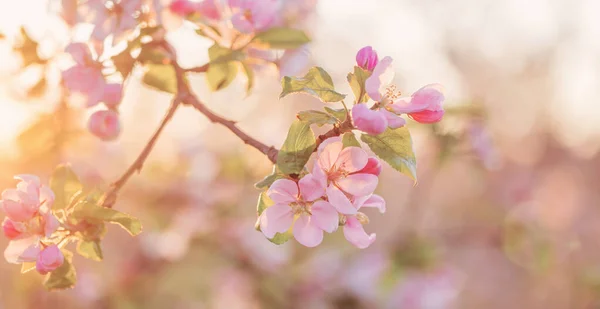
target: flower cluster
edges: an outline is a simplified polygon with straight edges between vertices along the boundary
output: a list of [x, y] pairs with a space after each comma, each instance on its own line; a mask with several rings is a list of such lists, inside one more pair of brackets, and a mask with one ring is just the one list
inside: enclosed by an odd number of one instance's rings
[[347, 240], [359, 248], [365, 248], [369, 246], [375, 241], [376, 235], [366, 233], [362, 225], [370, 221], [365, 214], [358, 211], [363, 207], [377, 207], [381, 213], [385, 212], [385, 201], [379, 196], [373, 193], [378, 183], [378, 176], [381, 170], [381, 164], [377, 158], [371, 157], [360, 147], [344, 147], [340, 138], [330, 138], [320, 145], [318, 152], [318, 157], [311, 172], [297, 181], [288, 178], [276, 180], [267, 191], [267, 195], [275, 204], [264, 211], [260, 218], [260, 228], [266, 237], [273, 238], [275, 234], [285, 232], [293, 226], [293, 234], [297, 241], [306, 246], [311, 247], [319, 245], [323, 239], [323, 232], [333, 233], [341, 225]]
[[19, 182], [16, 189], [3, 190], [0, 208], [7, 215], [2, 224], [4, 235], [11, 241], [4, 253], [7, 262], [18, 264], [28, 262], [35, 262], [37, 271], [43, 274], [50, 272], [62, 265], [64, 258], [62, 252], [50, 238], [54, 232], [58, 229], [60, 224], [56, 217], [52, 214], [51, 210], [55, 197], [51, 189], [44, 185], [40, 185], [40, 181], [36, 176], [28, 175], [20, 175], [15, 177]]
[[392, 65], [392, 58], [387, 56], [379, 61], [376, 51], [369, 46], [360, 49], [356, 57], [357, 65], [373, 73], [365, 81], [365, 90], [369, 97], [376, 102], [370, 109], [366, 104], [357, 104], [352, 109], [352, 117], [355, 126], [362, 131], [375, 135], [383, 133], [388, 128], [398, 128], [404, 126], [406, 122], [400, 115], [405, 114], [414, 120], [421, 123], [432, 123], [439, 122], [445, 114], [442, 105], [444, 98], [442, 85], [434, 84], [427, 85], [418, 90], [409, 97], [402, 97], [400, 93], [392, 83], [395, 74]]

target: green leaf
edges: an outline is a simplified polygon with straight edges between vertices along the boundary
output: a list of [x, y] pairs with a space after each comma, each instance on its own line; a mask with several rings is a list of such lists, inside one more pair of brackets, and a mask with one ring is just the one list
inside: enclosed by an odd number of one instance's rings
[[325, 112], [313, 110], [306, 111], [302, 111], [297, 114], [297, 117], [299, 120], [318, 125], [320, 127], [326, 124], [330, 124], [332, 125], [337, 123], [338, 121], [336, 117], [332, 115]]
[[126, 49], [112, 57], [112, 61], [115, 66], [116, 70], [120, 73], [125, 80], [130, 74], [134, 66], [136, 60], [131, 56], [130, 49], [126, 47]]
[[36, 267], [36, 263], [34, 262], [24, 262], [23, 264], [22, 262], [21, 273], [22, 274], [23, 274], [35, 269]]
[[49, 181], [50, 187], [55, 195], [55, 200], [53, 206], [54, 209], [61, 209], [69, 206], [74, 196], [83, 189], [83, 185], [80, 182], [78, 177], [72, 170], [70, 166], [66, 164], [60, 164], [55, 170]]
[[247, 78], [247, 82], [246, 89], [248, 95], [251, 91], [254, 85], [254, 73], [252, 69], [247, 63], [243, 62], [242, 61], [242, 66], [245, 74]]
[[240, 51], [233, 51], [230, 49], [220, 46], [216, 43], [208, 49], [209, 54], [210, 63], [206, 73], [206, 77], [209, 87], [213, 91], [217, 91], [226, 87], [235, 79], [238, 71], [238, 67], [234, 61], [241, 60], [243, 55]]
[[380, 135], [373, 135], [363, 134], [360, 139], [367, 144], [375, 154], [386, 162], [395, 169], [408, 176], [416, 182], [417, 177], [416, 170], [416, 159], [413, 149], [412, 140], [409, 131], [405, 126], [397, 129], [388, 129]]
[[284, 175], [277, 166], [278, 165], [274, 165], [273, 167], [272, 174], [268, 175], [254, 185], [256, 189], [265, 189], [271, 186], [272, 183], [276, 180], [285, 177], [285, 173]]
[[45, 279], [43, 283], [46, 288], [50, 290], [56, 290], [72, 288], [76, 282], [76, 271], [72, 263], [72, 258], [73, 254], [69, 251], [65, 250], [61, 250], [64, 256], [64, 262], [61, 266], [50, 273], [46, 275]]
[[263, 32], [257, 34], [252, 41], [268, 45], [269, 48], [278, 49], [292, 49], [297, 48], [311, 41], [304, 31], [296, 29], [281, 27], [276, 28], [272, 28]]
[[337, 102], [343, 100], [346, 96], [335, 91], [333, 82], [329, 74], [323, 69], [319, 67], [312, 67], [304, 77], [295, 77], [285, 76], [282, 81], [282, 92], [280, 95], [280, 99], [292, 93], [306, 93], [314, 96], [320, 99], [324, 102]]
[[354, 73], [348, 73], [347, 79], [350, 85], [356, 99], [355, 102], [360, 103], [367, 102], [369, 99], [369, 97], [365, 90], [365, 85], [366, 79], [372, 74], [370, 72], [361, 68], [362, 67], [354, 66]]
[[286, 243], [290, 238], [291, 240], [292, 236], [293, 236], [291, 227], [289, 230], [283, 233], [276, 233], [274, 237], [268, 240], [271, 242], [277, 245], [280, 245]]
[[327, 112], [335, 117], [341, 122], [345, 121], [345, 120], [347, 116], [347, 111], [344, 109], [334, 109], [326, 106], [324, 108]]
[[177, 91], [177, 81], [175, 72], [174, 68], [170, 65], [154, 64], [149, 64], [145, 66], [147, 69], [142, 79], [143, 83], [157, 90], [175, 94]]
[[314, 134], [310, 128], [310, 123], [297, 120], [292, 123], [286, 139], [278, 154], [277, 163], [280, 170], [285, 174], [296, 174], [301, 172], [309, 159], [316, 146], [316, 140]]
[[101, 261], [103, 258], [102, 250], [100, 245], [99, 240], [93, 241], [89, 241], [80, 239], [76, 249], [79, 254], [84, 257], [96, 261]]
[[275, 203], [267, 196], [266, 192], [261, 192], [259, 196], [258, 202], [257, 205], [257, 215], [260, 216], [265, 209], [273, 205]]
[[157, 47], [149, 45], [143, 45], [141, 49], [140, 53], [137, 58], [138, 61], [144, 64], [151, 64], [168, 65], [172, 59], [169, 59], [169, 55], [167, 51], [161, 47]]
[[102, 207], [86, 201], [82, 201], [77, 204], [72, 216], [81, 220], [103, 221], [120, 225], [124, 229], [133, 236], [140, 234], [142, 230], [142, 224], [138, 219], [128, 214], [117, 211], [111, 208]]
[[361, 147], [360, 143], [359, 143], [354, 134], [355, 133], [350, 132], [346, 132], [342, 137], [342, 141], [343, 145], [344, 148], [353, 146], [356, 147]]

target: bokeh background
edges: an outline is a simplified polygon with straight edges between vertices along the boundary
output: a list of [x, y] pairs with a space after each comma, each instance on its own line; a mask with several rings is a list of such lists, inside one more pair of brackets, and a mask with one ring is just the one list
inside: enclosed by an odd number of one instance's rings
[[[0, 262], [0, 308], [174, 308], [427, 308], [600, 308], [600, 155], [600, 106], [600, 2], [593, 0], [485, 0], [363, 1], [323, 0], [314, 3], [314, 12], [305, 22], [312, 37], [312, 63], [322, 66], [332, 75], [340, 92], [350, 92], [345, 79], [354, 64], [355, 52], [366, 44], [395, 59], [396, 82], [405, 94], [434, 81], [446, 86], [446, 116], [440, 124], [431, 126], [410, 123], [418, 161], [418, 184], [385, 166], [377, 193], [388, 201], [386, 215], [372, 214], [365, 230], [377, 233], [377, 243], [362, 251], [349, 245], [340, 233], [328, 236], [320, 247], [310, 250], [292, 241], [280, 246], [273, 245], [254, 229], [258, 191], [252, 185], [270, 172], [270, 163], [262, 154], [243, 144], [227, 130], [212, 124], [191, 108], [181, 108], [163, 134], [140, 175], [134, 176], [124, 189], [115, 207], [143, 219], [144, 233], [134, 239], [112, 226], [103, 244], [105, 259], [100, 263], [77, 258], [78, 284], [72, 291], [45, 292], [35, 271], [21, 276], [18, 266]], [[121, 110], [124, 131], [116, 142], [100, 142], [84, 129], [89, 110], [65, 100], [59, 86], [62, 51], [69, 40], [68, 28], [56, 14], [56, 1], [36, 0], [10, 1], [0, 1], [0, 122], [0, 188], [14, 187], [13, 174], [34, 173], [47, 180], [56, 164], [69, 161], [87, 185], [105, 186], [120, 175], [143, 147], [169, 104], [169, 96], [142, 86], [139, 73], [129, 80]], [[201, 75], [190, 78], [196, 92], [214, 110], [238, 122], [242, 128], [265, 143], [280, 146], [297, 111], [322, 107], [319, 101], [300, 95], [278, 100], [280, 88], [276, 71], [261, 71], [252, 95], [246, 96], [242, 77], [220, 93], [210, 93]], [[186, 67], [207, 62], [207, 48], [211, 45], [184, 26], [167, 34]], [[32, 65], [23, 69], [23, 52], [13, 48], [21, 42], [20, 27], [35, 41], [39, 57], [53, 59], [50, 65]]]

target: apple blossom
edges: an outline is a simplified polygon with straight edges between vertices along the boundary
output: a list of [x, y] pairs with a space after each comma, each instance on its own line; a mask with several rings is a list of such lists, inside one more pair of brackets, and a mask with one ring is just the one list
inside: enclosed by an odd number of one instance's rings
[[[354, 215], [346, 215], [344, 221], [345, 221], [343, 230], [345, 238], [353, 245], [361, 249], [369, 247], [376, 239], [376, 233], [367, 234], [363, 228], [363, 224], [367, 224], [369, 220], [367, 216], [360, 212], [358, 212]], [[380, 213], [384, 213], [386, 209], [386, 205], [385, 201], [381, 196], [373, 194], [372, 195], [355, 198], [351, 205], [358, 211], [361, 207], [373, 207], [379, 209]]]
[[275, 181], [267, 191], [267, 195], [275, 204], [265, 209], [260, 219], [260, 228], [264, 235], [269, 238], [273, 238], [276, 233], [281, 233], [285, 232], [293, 225], [293, 234], [297, 241], [308, 247], [314, 247], [321, 243], [323, 238], [323, 231], [331, 233], [337, 229], [339, 220], [338, 214], [333, 206], [328, 202], [320, 199], [324, 194], [324, 188], [314, 178], [310, 173], [301, 179], [298, 183], [289, 179], [279, 179]]
[[51, 245], [41, 250], [41, 251], [36, 261], [36, 270], [42, 275], [52, 271], [61, 266], [64, 262], [64, 257], [60, 249], [55, 245]]
[[88, 129], [91, 133], [95, 135], [101, 139], [107, 141], [113, 140], [119, 136], [120, 132], [120, 122], [118, 113], [112, 110], [101, 110], [93, 113], [90, 117], [88, 121]]
[[383, 133], [388, 127], [393, 129], [401, 127], [405, 125], [405, 120], [397, 115], [390, 112], [384, 109], [373, 110], [368, 108], [365, 104], [356, 104], [352, 109], [352, 118], [355, 127], [360, 130], [369, 134], [375, 135]]
[[231, 20], [234, 28], [243, 33], [248, 33], [265, 30], [274, 25], [274, 23], [278, 8], [277, 1], [271, 0], [229, 0], [229, 5], [231, 8], [233, 13]]
[[373, 70], [378, 62], [378, 56], [376, 51], [370, 46], [365, 46], [359, 50], [356, 56], [356, 61], [358, 66], [366, 70], [371, 71]]
[[126, 34], [137, 26], [136, 15], [141, 9], [144, 0], [88, 0], [84, 6], [84, 16], [88, 18], [87, 21], [93, 24], [94, 28], [91, 35], [92, 39], [102, 42], [110, 35], [113, 34], [113, 45], [121, 40]]

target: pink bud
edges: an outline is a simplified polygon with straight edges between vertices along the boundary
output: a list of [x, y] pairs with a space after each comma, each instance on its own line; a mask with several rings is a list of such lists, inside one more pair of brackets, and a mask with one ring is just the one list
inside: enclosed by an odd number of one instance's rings
[[47, 247], [41, 251], [36, 262], [36, 269], [40, 274], [44, 275], [56, 269], [61, 266], [64, 262], [64, 257], [60, 249], [56, 245], [52, 245]]
[[184, 17], [188, 15], [193, 14], [196, 10], [197, 3], [196, 2], [192, 2], [188, 0], [173, 0], [169, 6], [170, 11], [177, 15]]
[[378, 56], [375, 50], [373, 50], [371, 46], [366, 46], [361, 49], [357, 52], [356, 59], [357, 65], [366, 70], [371, 71], [372, 71], [378, 62]]
[[212, 20], [219, 20], [221, 17], [221, 13], [219, 8], [216, 3], [216, 0], [204, 0], [197, 5], [197, 9], [201, 16]]
[[4, 234], [8, 239], [13, 240], [18, 238], [23, 234], [15, 227], [15, 222], [7, 218], [4, 219], [2, 226]]
[[111, 110], [100, 110], [102, 111], [97, 111], [90, 116], [88, 123], [88, 130], [93, 134], [103, 140], [108, 141], [116, 139], [120, 133], [120, 123], [118, 115], [115, 111]]
[[363, 169], [358, 172], [359, 173], [366, 173], [371, 174], [377, 176], [381, 173], [382, 169], [382, 166], [380, 160], [375, 157], [370, 157], [367, 162], [367, 163]]
[[120, 104], [122, 97], [122, 84], [112, 83], [111, 84], [107, 84], [104, 88], [103, 98], [102, 100], [107, 107], [111, 108], [115, 108]]

